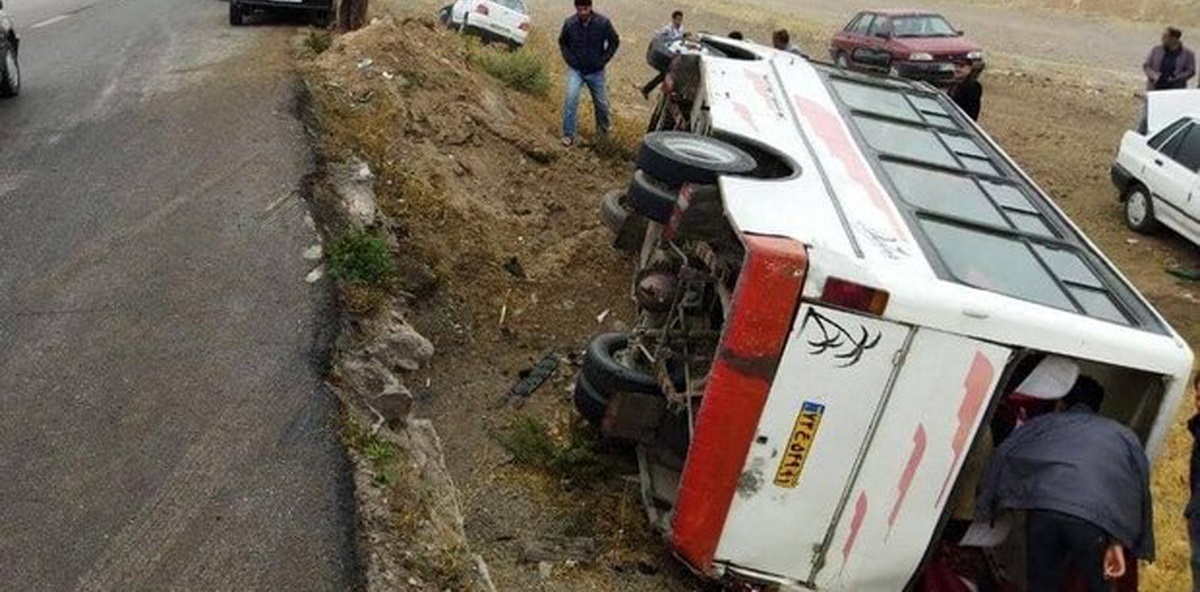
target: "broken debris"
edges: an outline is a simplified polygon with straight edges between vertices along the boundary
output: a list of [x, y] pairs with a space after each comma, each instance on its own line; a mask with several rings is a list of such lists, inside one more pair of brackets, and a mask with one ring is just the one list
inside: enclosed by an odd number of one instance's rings
[[522, 539], [520, 549], [520, 558], [523, 562], [532, 563], [555, 563], [571, 561], [579, 563], [587, 563], [593, 561], [597, 552], [597, 547], [595, 539], [588, 537], [570, 537], [555, 535], [543, 535], [535, 538], [531, 537]]
[[1170, 275], [1188, 281], [1200, 281], [1200, 270], [1196, 269], [1169, 268], [1165, 271]]
[[515, 277], [523, 279], [527, 279], [528, 277], [525, 271], [517, 258], [515, 256], [510, 258], [503, 264], [503, 268], [509, 273]]
[[511, 387], [506, 397], [506, 401], [517, 400], [519, 405], [545, 383], [555, 372], [559, 364], [559, 357], [554, 353], [549, 353], [529, 369], [523, 370], [520, 374], [520, 380]]

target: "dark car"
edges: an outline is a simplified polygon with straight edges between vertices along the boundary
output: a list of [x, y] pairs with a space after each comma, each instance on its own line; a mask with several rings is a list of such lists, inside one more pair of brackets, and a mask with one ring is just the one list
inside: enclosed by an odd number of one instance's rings
[[934, 13], [904, 10], [874, 10], [858, 13], [844, 28], [833, 37], [830, 50], [832, 59], [842, 68], [883, 73], [926, 81], [938, 85], [948, 85], [958, 81], [957, 64], [968, 63], [976, 70], [983, 69], [984, 61], [982, 47], [966, 38], [941, 15]]
[[0, 58], [0, 97], [11, 97], [19, 94], [21, 80], [18, 60], [20, 43], [12, 21], [8, 14], [3, 9], [3, 3], [0, 1], [0, 50], [4, 54]]
[[330, 21], [334, 9], [333, 0], [229, 0], [229, 21], [232, 26], [239, 26], [243, 24], [246, 16], [256, 10], [264, 10], [298, 12], [306, 12], [314, 23], [319, 26], [326, 26]]

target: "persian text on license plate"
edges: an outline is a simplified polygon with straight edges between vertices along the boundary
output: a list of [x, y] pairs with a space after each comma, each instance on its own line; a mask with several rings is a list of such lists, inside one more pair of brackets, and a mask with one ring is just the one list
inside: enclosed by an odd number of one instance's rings
[[785, 488], [796, 488], [807, 458], [810, 453], [822, 420], [825, 408], [822, 404], [807, 401], [804, 402], [795, 422], [791, 436], [777, 471], [774, 481], [774, 485]]

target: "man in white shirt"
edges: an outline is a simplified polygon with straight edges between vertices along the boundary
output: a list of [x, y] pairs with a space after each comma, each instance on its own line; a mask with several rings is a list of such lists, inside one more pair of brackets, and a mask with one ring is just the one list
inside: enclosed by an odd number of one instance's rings
[[[682, 11], [677, 10], [672, 13], [670, 22], [655, 31], [652, 37], [652, 44], [661, 44], [665, 45], [671, 42], [684, 38], [684, 33], [682, 28], [684, 15]], [[665, 80], [666, 72], [661, 70], [656, 76], [640, 89], [644, 98], [648, 99], [651, 92], [660, 84]]]

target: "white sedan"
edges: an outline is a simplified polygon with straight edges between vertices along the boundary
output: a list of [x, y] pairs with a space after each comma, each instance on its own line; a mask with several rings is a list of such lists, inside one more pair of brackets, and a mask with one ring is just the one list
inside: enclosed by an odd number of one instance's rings
[[442, 9], [441, 18], [444, 23], [461, 31], [475, 34], [487, 41], [501, 41], [513, 47], [524, 46], [530, 27], [530, 21], [524, 0], [459, 0], [453, 4]]
[[1193, 243], [1200, 244], [1200, 125], [1200, 91], [1193, 89], [1151, 92], [1147, 99], [1146, 133], [1131, 130], [1125, 134], [1111, 170], [1112, 180], [1120, 191], [1126, 224], [1132, 229], [1141, 232], [1149, 232], [1160, 224], [1177, 232]]

